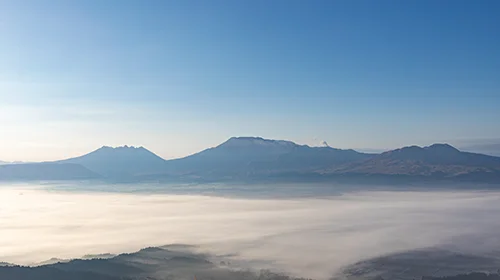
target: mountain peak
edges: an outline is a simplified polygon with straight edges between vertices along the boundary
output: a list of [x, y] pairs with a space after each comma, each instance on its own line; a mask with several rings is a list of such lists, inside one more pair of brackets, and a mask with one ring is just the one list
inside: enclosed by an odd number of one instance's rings
[[391, 154], [410, 153], [414, 153], [419, 152], [424, 149], [423, 148], [419, 146], [415, 145], [410, 145], [412, 146], [407, 146], [392, 150], [387, 151], [382, 153], [382, 155], [387, 154]]
[[440, 158], [440, 160], [443, 160], [447, 157], [454, 157], [462, 152], [448, 144], [437, 143], [426, 147], [422, 147], [414, 145], [405, 147], [398, 149], [382, 153], [381, 156], [396, 158], [401, 159], [408, 159], [429, 161], [430, 160], [434, 161], [435, 159]]
[[459, 152], [459, 150], [452, 146], [448, 144], [444, 143], [437, 143], [435, 144], [434, 144], [424, 148], [424, 149], [438, 151]]
[[107, 177], [112, 176], [125, 176], [137, 174], [144, 174], [150, 172], [155, 172], [161, 169], [165, 161], [160, 157], [143, 147], [125, 146], [116, 147], [104, 146], [92, 152], [78, 157], [60, 161], [58, 162], [67, 163], [72, 163], [79, 164], [99, 174]]
[[434, 153], [439, 152], [443, 153], [444, 152], [453, 153], [460, 152], [459, 150], [452, 146], [448, 144], [444, 143], [437, 143], [429, 146], [423, 147], [418, 146], [414, 145], [412, 146], [408, 146], [398, 149], [390, 151], [383, 153], [384, 154], [388, 154], [403, 153], [407, 154], [412, 153], [431, 152]]
[[248, 147], [252, 146], [269, 147], [294, 147], [298, 145], [293, 142], [284, 140], [277, 140], [265, 139], [261, 137], [232, 137], [218, 146], [220, 147]]
[[139, 149], [144, 150], [146, 149], [142, 146], [137, 147], [133, 146], [123, 145], [125, 146], [118, 146], [114, 147], [110, 146], [103, 146], [97, 150], [124, 150], [131, 149], [129, 150]]
[[125, 146], [110, 147], [112, 146], [104, 146], [86, 155], [91, 155], [112, 156], [129, 157], [133, 158], [138, 156], [141, 157], [146, 156], [150, 156], [159, 157], [142, 146], [137, 147], [133, 146], [123, 145]]

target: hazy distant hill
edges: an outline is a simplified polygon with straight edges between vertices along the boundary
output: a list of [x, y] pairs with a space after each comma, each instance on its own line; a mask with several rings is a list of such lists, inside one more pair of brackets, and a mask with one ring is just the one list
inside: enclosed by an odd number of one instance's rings
[[411, 146], [382, 153], [364, 161], [347, 165], [340, 168], [333, 168], [326, 173], [335, 173], [393, 175], [401, 175], [418, 176], [442, 178], [453, 178], [485, 180], [493, 180], [500, 179], [500, 158], [496, 157], [473, 153], [463, 152], [447, 144], [435, 144], [428, 147]]
[[207, 149], [203, 151], [184, 158], [167, 161], [166, 172], [170, 174], [200, 176], [198, 177], [208, 176], [212, 177], [217, 176], [233, 177], [255, 175], [259, 175], [283, 172], [310, 172], [314, 170], [361, 160], [371, 156], [351, 150], [343, 150], [326, 147], [312, 147], [299, 145], [289, 141], [264, 139], [257, 137], [233, 137], [216, 147]]
[[[58, 263], [33, 267], [27, 267], [11, 265], [5, 266], [0, 266], [0, 279], [5, 280], [165, 280], [206, 279], [229, 280], [305, 280], [307, 279], [290, 277], [283, 274], [277, 274], [267, 270], [256, 272], [247, 269], [243, 270], [231, 265], [231, 260], [215, 257], [210, 255], [191, 252], [192, 247], [179, 245], [147, 248], [134, 253], [119, 255], [111, 258], [101, 259], [97, 258], [85, 260], [79, 259]], [[330, 279], [335, 280], [370, 280], [391, 279], [412, 280], [416, 279], [433, 280], [499, 280], [497, 272], [500, 262], [497, 255], [474, 255], [438, 249], [428, 248], [390, 254], [365, 260], [348, 265], [333, 275]], [[490, 273], [480, 275], [474, 271]]]
[[[500, 260], [497, 254], [470, 254], [434, 248], [425, 248], [391, 254], [361, 261], [357, 263], [349, 265], [338, 275], [331, 279], [358, 280], [362, 279], [367, 280], [393, 279], [408, 280], [420, 279], [425, 280], [498, 280], [499, 276], [497, 272], [500, 266]], [[483, 277], [487, 275], [471, 275], [469, 274], [477, 271], [492, 273], [490, 277]], [[458, 275], [464, 275], [468, 273], [470, 277], [459, 277]]]
[[191, 253], [184, 250], [179, 251], [169, 249], [179, 247], [179, 245], [159, 248], [147, 248], [131, 254], [122, 254], [112, 258], [102, 259], [83, 260], [79, 259], [66, 262], [35, 267], [9, 266], [0, 267], [0, 279], [5, 280], [166, 280], [207, 279], [230, 280], [305, 280], [265, 271], [255, 273], [248, 271], [232, 270], [223, 265], [216, 264], [209, 261], [207, 255]]
[[92, 171], [102, 175], [102, 176], [115, 178], [126, 177], [154, 173], [161, 173], [164, 168], [165, 160], [153, 153], [143, 147], [132, 147], [126, 146], [113, 148], [113, 147], [104, 146], [94, 151], [79, 157], [58, 161], [60, 163], [68, 163], [79, 164]]
[[93, 179], [101, 177], [97, 173], [93, 172], [82, 166], [77, 164], [47, 163], [31, 163], [29, 164], [14, 164], [0, 165], [0, 180], [66, 180], [89, 179]]

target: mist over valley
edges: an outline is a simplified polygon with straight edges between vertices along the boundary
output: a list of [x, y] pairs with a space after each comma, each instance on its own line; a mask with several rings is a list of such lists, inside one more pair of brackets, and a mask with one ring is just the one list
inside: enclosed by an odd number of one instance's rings
[[[146, 247], [159, 247], [171, 244], [185, 244], [189, 254], [203, 254], [202, 259], [215, 268], [231, 271], [252, 271], [257, 274], [263, 269], [296, 277], [323, 279], [340, 276], [356, 263], [389, 255], [415, 251], [415, 266], [420, 266], [419, 250], [429, 250], [451, 264], [458, 262], [449, 256], [462, 254], [471, 258], [478, 256], [489, 258], [488, 271], [494, 272], [498, 262], [500, 222], [496, 218], [500, 213], [500, 193], [493, 190], [436, 191], [428, 190], [401, 191], [388, 189], [370, 190], [365, 187], [350, 191], [336, 186], [290, 185], [290, 196], [281, 196], [266, 192], [260, 195], [247, 196], [248, 186], [232, 186], [196, 185], [191, 191], [166, 185], [139, 191], [145, 186], [130, 184], [100, 185], [95, 189], [88, 190], [88, 185], [76, 182], [63, 184], [55, 182], [50, 184], [4, 184], [0, 187], [1, 223], [0, 262], [22, 265], [36, 265], [81, 258], [85, 256], [113, 256], [127, 252], [132, 253]], [[478, 263], [465, 267], [449, 269], [447, 275], [471, 272], [486, 269]], [[382, 270], [374, 260], [367, 278], [378, 273], [396, 273]], [[94, 261], [90, 261], [84, 268], [79, 267], [76, 271], [94, 271]], [[429, 270], [417, 271], [406, 277], [429, 276]], [[60, 264], [55, 268], [73, 270], [72, 264]], [[157, 273], [174, 267], [159, 263], [164, 268], [152, 269]], [[177, 279], [189, 279], [182, 272]], [[395, 272], [401, 266], [396, 259]], [[142, 271], [136, 275], [151, 275]], [[283, 192], [279, 185], [276, 193]], [[208, 191], [199, 196], [201, 189]]]

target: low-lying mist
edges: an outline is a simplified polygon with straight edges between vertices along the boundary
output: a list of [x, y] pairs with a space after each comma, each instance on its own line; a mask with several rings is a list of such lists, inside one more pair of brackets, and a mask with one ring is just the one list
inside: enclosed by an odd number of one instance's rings
[[488, 191], [427, 191], [417, 192], [367, 191], [347, 192], [342, 195], [312, 198], [274, 199], [259, 199], [229, 198], [189, 195], [106, 193], [88, 193], [61, 191], [49, 191], [43, 188], [3, 186], [0, 190], [0, 261], [21, 264], [34, 264], [53, 258], [69, 259], [91, 254], [134, 252], [144, 247], [171, 244], [197, 244], [200, 251], [225, 257], [241, 267], [268, 268], [310, 278], [327, 278], [344, 266], [361, 260], [395, 252], [428, 247], [441, 247], [469, 253], [487, 253], [500, 250], [500, 193]]

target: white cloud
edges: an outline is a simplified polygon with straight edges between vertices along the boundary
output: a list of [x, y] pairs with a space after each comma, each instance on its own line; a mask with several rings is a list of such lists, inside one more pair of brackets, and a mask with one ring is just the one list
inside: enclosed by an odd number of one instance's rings
[[111, 253], [134, 251], [146, 246], [180, 243], [202, 245], [201, 249], [216, 253], [235, 253], [238, 260], [245, 262], [254, 260], [271, 267], [310, 277], [326, 278], [339, 268], [358, 260], [398, 251], [431, 246], [453, 246], [463, 250], [494, 250], [500, 248], [500, 244], [489, 242], [487, 248], [472, 247], [467, 245], [485, 242], [500, 231], [500, 206], [497, 202], [500, 198], [500, 192], [362, 192], [318, 199], [306, 198], [275, 200], [225, 198], [198, 196], [155, 194], [110, 194], [51, 192], [33, 189], [31, 185], [24, 188], [3, 186], [0, 190], [1, 220], [0, 261], [27, 263], [42, 261], [53, 257], [64, 258], [79, 257], [86, 254]]

